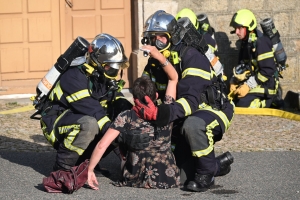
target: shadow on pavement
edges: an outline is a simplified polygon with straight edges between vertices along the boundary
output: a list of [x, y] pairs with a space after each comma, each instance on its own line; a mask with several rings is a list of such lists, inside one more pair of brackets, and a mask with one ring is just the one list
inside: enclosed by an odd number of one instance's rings
[[[52, 168], [55, 161], [56, 154], [55, 150], [48, 146], [42, 145], [37, 143], [45, 143], [43, 136], [35, 135], [37, 136], [32, 136], [32, 139], [37, 142], [32, 142], [26, 141], [19, 139], [9, 138], [4, 136], [0, 136], [0, 145], [1, 149], [0, 154], [1, 158], [8, 160], [8, 161], [22, 166], [26, 166], [31, 168], [42, 175], [47, 176], [52, 172]], [[116, 155], [112, 152], [100, 161], [101, 168], [105, 168], [108, 169], [111, 175], [108, 178], [112, 181], [117, 181], [120, 177], [120, 162]], [[42, 187], [37, 186], [41, 189]], [[29, 146], [31, 148], [28, 150]]]

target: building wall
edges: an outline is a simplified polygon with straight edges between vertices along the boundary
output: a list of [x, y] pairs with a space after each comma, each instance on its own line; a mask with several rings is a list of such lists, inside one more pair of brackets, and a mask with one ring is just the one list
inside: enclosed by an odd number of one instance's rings
[[[300, 10], [300, 1], [294, 0], [276, 0], [278, 1], [269, 0], [200, 0], [139, 0], [139, 31], [141, 36], [144, 21], [153, 13], [157, 10], [163, 10], [174, 15], [175, 16], [177, 12], [186, 7], [192, 9], [196, 14], [205, 13], [207, 14], [211, 26], [215, 28], [216, 33], [215, 35], [219, 49], [219, 56], [221, 61], [225, 67], [225, 72], [227, 75], [231, 75], [233, 66], [237, 63], [238, 51], [236, 42], [238, 37], [234, 34], [229, 34], [232, 29], [229, 25], [231, 19], [234, 13], [238, 10], [244, 8], [250, 9], [255, 15], [257, 19], [259, 30], [260, 28], [259, 22], [268, 17], [272, 18], [277, 29], [281, 36], [281, 40], [288, 58], [286, 63], [290, 66], [282, 73], [283, 77], [280, 81], [284, 95], [289, 90], [296, 92], [300, 92], [300, 73], [299, 69], [300, 59], [300, 23], [298, 18], [298, 14]], [[139, 57], [139, 65], [137, 69], [137, 74], [140, 75], [145, 65], [146, 60], [140, 52]]]
[[[60, 55], [64, 53], [79, 35], [91, 43], [95, 36], [101, 33], [108, 33], [119, 39], [123, 45], [128, 58], [132, 49], [131, 32], [131, 12], [131, 0], [116, 0], [112, 1], [104, 0], [71, 0], [67, 1], [59, 0], [14, 0], [10, 1], [4, 0], [0, 0], [0, 95], [15, 94], [35, 93], [37, 85], [57, 60]], [[122, 78], [126, 81], [125, 87], [129, 87], [129, 69], [124, 69]], [[46, 83], [51, 88], [52, 84], [50, 81]]]

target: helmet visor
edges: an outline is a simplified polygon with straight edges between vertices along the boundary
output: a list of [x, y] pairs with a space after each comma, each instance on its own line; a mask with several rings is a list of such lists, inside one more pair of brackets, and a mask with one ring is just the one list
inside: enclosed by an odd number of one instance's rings
[[125, 69], [129, 67], [129, 63], [127, 62], [125, 62], [120, 63], [105, 63], [102, 65], [104, 70], [104, 72], [107, 77], [112, 79], [117, 77], [118, 73], [120, 69]]

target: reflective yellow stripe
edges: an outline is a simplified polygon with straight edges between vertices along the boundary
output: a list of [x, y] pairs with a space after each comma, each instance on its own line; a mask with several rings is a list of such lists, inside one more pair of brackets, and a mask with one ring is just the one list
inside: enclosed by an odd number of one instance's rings
[[258, 72], [257, 76], [260, 81], [263, 82], [269, 81], [268, 80], [268, 78], [264, 76], [259, 72]]
[[182, 73], [182, 78], [183, 78], [188, 75], [194, 76], [198, 76], [203, 78], [207, 80], [210, 80], [211, 74], [210, 72], [205, 71], [201, 69], [193, 68], [189, 68], [185, 70]]
[[[53, 146], [54, 146], [54, 144], [56, 141], [55, 132], [55, 128], [53, 128], [53, 129], [50, 134], [46, 131], [46, 127], [47, 128], [45, 123], [42, 120], [42, 118], [40, 121], [42, 125], [42, 130], [45, 137], [49, 143]], [[57, 127], [56, 126], [57, 122], [65, 115], [67, 111], [68, 111], [70, 110], [65, 110], [55, 121], [53, 127]]]
[[70, 130], [72, 130], [67, 136], [64, 140], [64, 144], [66, 148], [72, 151], [75, 151], [78, 155], [82, 155], [84, 151], [85, 150], [79, 147], [73, 146], [72, 144], [74, 141], [77, 135], [80, 131], [80, 125], [76, 124], [73, 125], [66, 126], [60, 127], [58, 129], [60, 134], [66, 133]]
[[54, 146], [54, 144], [56, 141], [55, 135], [53, 129], [50, 134], [46, 131], [47, 129], [47, 127], [45, 123], [41, 120], [40, 123], [41, 121], [41, 128], [44, 136], [49, 143], [53, 146]]
[[206, 108], [204, 107], [209, 106], [205, 103], [201, 103], [198, 107], [199, 109]]
[[213, 122], [206, 126], [206, 134], [208, 139], [209, 145], [206, 149], [198, 151], [192, 151], [192, 155], [195, 157], [200, 157], [208, 155], [213, 150], [214, 146], [213, 136], [214, 136], [212, 132], [212, 129], [220, 124], [216, 121], [218, 120], [214, 120]]
[[55, 87], [51, 92], [49, 96], [49, 99], [53, 101], [54, 99], [54, 95], [56, 94], [58, 100], [60, 100], [63, 94], [63, 92], [60, 85], [60, 81], [58, 81]]
[[216, 48], [215, 48], [211, 45], [208, 44], [208, 46], [212, 51], [213, 54], [216, 50]]
[[108, 107], [107, 106], [107, 100], [102, 100], [101, 102], [100, 100], [100, 105], [104, 108]]
[[254, 99], [251, 103], [249, 107], [250, 108], [262, 108], [266, 107], [266, 102], [267, 101], [263, 100], [262, 101], [258, 99]]
[[77, 101], [86, 97], [90, 96], [89, 91], [88, 93], [88, 89], [84, 89], [84, 90], [79, 91], [73, 94], [70, 94], [72, 95], [66, 97], [67, 101], [70, 103]]
[[118, 96], [114, 99], [116, 100], [121, 99], [128, 99], [126, 97], [122, 96]]
[[[255, 93], [264, 94], [265, 93], [265, 89], [263, 87], [262, 89], [260, 85], [250, 90], [249, 93]], [[269, 89], [267, 89], [268, 93], [268, 94], [273, 95], [275, 95], [277, 92], [276, 88], [275, 90]]]
[[185, 112], [185, 116], [187, 116], [191, 114], [192, 112], [190, 107], [188, 103], [185, 98], [181, 98], [176, 101], [176, 102], [182, 105], [183, 108]]
[[257, 60], [258, 61], [264, 60], [265, 59], [274, 57], [274, 56], [273, 52], [269, 52], [262, 54], [258, 55]]
[[220, 118], [223, 122], [225, 126], [225, 130], [227, 130], [229, 128], [231, 121], [229, 121], [226, 115], [222, 111], [218, 110], [211, 109], [213, 108], [210, 106], [208, 106], [200, 110], [206, 110], [214, 113], [218, 116], [220, 117]]
[[106, 116], [104, 117], [99, 120], [98, 121], [98, 126], [100, 130], [101, 131], [103, 127], [105, 124], [105, 123], [110, 122], [110, 119]]

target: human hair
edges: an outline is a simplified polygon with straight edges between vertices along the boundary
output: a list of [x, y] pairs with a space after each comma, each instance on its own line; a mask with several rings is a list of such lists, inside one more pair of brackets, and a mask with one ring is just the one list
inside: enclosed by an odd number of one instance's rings
[[156, 88], [155, 84], [150, 78], [146, 76], [143, 76], [138, 78], [134, 81], [132, 90], [133, 98], [136, 99], [140, 100], [142, 102], [146, 101], [144, 99], [145, 96], [149, 96], [152, 101], [155, 101], [156, 99]]

